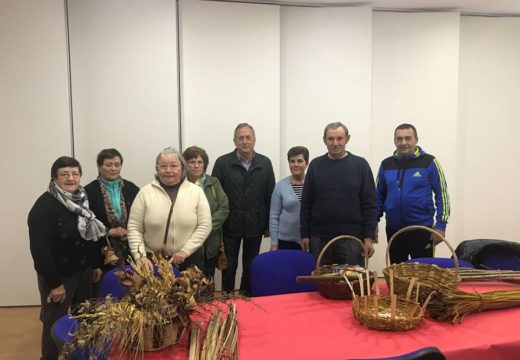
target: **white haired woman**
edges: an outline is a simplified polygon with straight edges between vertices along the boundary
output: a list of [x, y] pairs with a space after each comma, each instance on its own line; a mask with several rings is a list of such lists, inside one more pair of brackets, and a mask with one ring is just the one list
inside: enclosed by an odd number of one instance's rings
[[136, 261], [143, 264], [152, 272], [153, 265], [150, 259], [152, 255], [163, 255], [175, 266], [183, 270], [190, 266], [195, 265], [203, 270], [204, 261], [201, 247], [211, 231], [211, 216], [209, 204], [204, 193], [200, 187], [186, 180], [187, 166], [183, 157], [175, 148], [167, 147], [156, 157], [156, 179], [151, 183], [143, 187], [137, 195], [132, 206], [128, 223], [128, 241], [131, 254]]

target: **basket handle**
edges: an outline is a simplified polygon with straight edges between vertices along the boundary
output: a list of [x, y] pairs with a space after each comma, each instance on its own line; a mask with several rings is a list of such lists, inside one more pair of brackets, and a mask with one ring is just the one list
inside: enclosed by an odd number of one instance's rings
[[398, 231], [389, 239], [386, 251], [386, 256], [385, 260], [386, 262], [386, 266], [389, 266], [390, 258], [389, 251], [392, 244], [395, 238], [401, 234], [408, 231], [417, 230], [423, 230], [428, 231], [433, 234], [437, 236], [447, 245], [453, 256], [454, 260], [455, 272], [457, 276], [459, 272], [459, 261], [457, 256], [451, 244], [447, 241], [445, 237], [438, 232], [431, 228], [425, 226], [417, 225], [408, 226], [403, 228]]
[[[358, 242], [362, 249], [364, 254], [364, 252], [365, 248], [363, 242], [358, 238], [353, 236], [347, 235], [340, 235], [330, 240], [324, 247], [320, 253], [317, 260], [316, 267], [316, 271], [321, 265], [321, 260], [325, 252], [332, 244], [338, 240], [344, 239], [347, 240], [353, 240]], [[364, 261], [365, 269], [369, 268], [368, 267], [368, 256], [364, 255]]]

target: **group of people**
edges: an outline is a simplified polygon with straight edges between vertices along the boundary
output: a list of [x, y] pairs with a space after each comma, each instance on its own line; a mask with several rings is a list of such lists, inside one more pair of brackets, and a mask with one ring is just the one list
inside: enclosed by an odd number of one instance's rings
[[[415, 127], [409, 124], [399, 125], [394, 132], [395, 153], [382, 162], [375, 182], [367, 160], [345, 150], [350, 137], [347, 127], [338, 121], [326, 126], [322, 137], [328, 152], [309, 162], [309, 150], [301, 145], [291, 148], [287, 155], [291, 175], [276, 183], [273, 168], [269, 158], [255, 151], [256, 136], [253, 127], [246, 123], [238, 124], [234, 131], [234, 150], [216, 159], [212, 175], [206, 174], [210, 159], [205, 150], [196, 146], [188, 147], [182, 154], [170, 146], [157, 154], [155, 180], [140, 189], [133, 183], [121, 177], [123, 157], [116, 149], [104, 149], [97, 156], [98, 177], [83, 188], [80, 184], [82, 169], [77, 159], [65, 156], [58, 158], [51, 167], [51, 178], [48, 189], [34, 204], [28, 218], [31, 252], [37, 274], [42, 307], [40, 319], [43, 323], [42, 344], [42, 359], [57, 359], [58, 351], [50, 335], [52, 324], [72, 306], [92, 296], [92, 283], [96, 283], [113, 260], [131, 258], [153, 272], [153, 256], [162, 255], [181, 270], [196, 264], [209, 277], [213, 277], [221, 248], [226, 253], [227, 265], [222, 272], [222, 288], [226, 293], [234, 290], [239, 251], [242, 245], [242, 273], [240, 292], [250, 294], [250, 269], [253, 258], [258, 255], [263, 237], [271, 237], [271, 250], [298, 249], [309, 251], [317, 258], [326, 244], [335, 236], [349, 234], [363, 240], [364, 248], [351, 242], [335, 242], [322, 259], [322, 264], [363, 264], [363, 255], [372, 256], [377, 238], [377, 222], [386, 212], [386, 232], [389, 237], [404, 226], [419, 225], [433, 227], [444, 234], [449, 214], [449, 202], [445, 178], [438, 161], [417, 146], [418, 139]], [[400, 262], [412, 257], [432, 256], [437, 239], [422, 231], [412, 231], [396, 239], [390, 251], [391, 262]]]

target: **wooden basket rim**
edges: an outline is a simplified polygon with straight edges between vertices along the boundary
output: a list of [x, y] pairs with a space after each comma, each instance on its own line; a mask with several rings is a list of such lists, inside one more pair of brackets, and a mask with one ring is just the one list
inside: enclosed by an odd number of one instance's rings
[[316, 264], [316, 270], [318, 270], [321, 265], [321, 261], [324, 254], [327, 249], [335, 242], [342, 239], [346, 240], [350, 240], [357, 241], [361, 247], [363, 252], [365, 269], [368, 269], [368, 257], [366, 253], [364, 252], [365, 248], [363, 242], [358, 238], [354, 236], [348, 235], [340, 235], [330, 240], [324, 247], [321, 251], [318, 257]]
[[397, 236], [405, 232], [413, 230], [423, 230], [428, 231], [433, 234], [439, 237], [447, 246], [451, 252], [453, 256], [454, 260], [454, 270], [457, 277], [459, 273], [459, 260], [452, 246], [443, 235], [431, 228], [425, 226], [419, 225], [412, 225], [403, 228], [396, 232], [392, 236], [388, 241], [386, 252], [386, 256], [385, 259], [387, 268], [390, 264], [390, 255], [389, 253], [391, 245]]

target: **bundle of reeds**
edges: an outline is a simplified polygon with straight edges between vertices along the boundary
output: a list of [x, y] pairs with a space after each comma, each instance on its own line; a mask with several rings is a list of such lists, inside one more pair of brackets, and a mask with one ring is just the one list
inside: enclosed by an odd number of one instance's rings
[[207, 324], [207, 328], [203, 340], [202, 349], [200, 349], [202, 323], [198, 322], [196, 326], [192, 326], [189, 360], [238, 360], [238, 340], [237, 313], [235, 304], [228, 304], [226, 314], [222, 321], [223, 311], [219, 308], [213, 313]]
[[445, 289], [435, 293], [428, 307], [428, 315], [433, 319], [440, 321], [445, 321], [455, 323], [461, 323], [467, 315], [488, 310], [501, 309], [520, 306], [520, 289], [516, 290], [503, 290], [481, 293], [475, 292], [471, 293], [453, 289]]
[[144, 351], [155, 351], [174, 344], [182, 335], [185, 330], [190, 324], [190, 315], [194, 310], [195, 306], [213, 301], [214, 288], [213, 281], [205, 278], [200, 270], [195, 267], [181, 273], [179, 277], [175, 276], [168, 261], [163, 258], [154, 258], [160, 276], [155, 276], [142, 267], [132, 263], [135, 271], [127, 271], [122, 273], [123, 280], [131, 287], [131, 291], [121, 299], [116, 299], [109, 296], [104, 299], [97, 299], [86, 302], [76, 309], [74, 317], [80, 322], [79, 328], [75, 333], [72, 342], [65, 345], [59, 359], [66, 359], [75, 349], [85, 347], [89, 349], [91, 359], [96, 359], [96, 355], [107, 349], [107, 344], [113, 343], [119, 352], [134, 358], [142, 357]]

